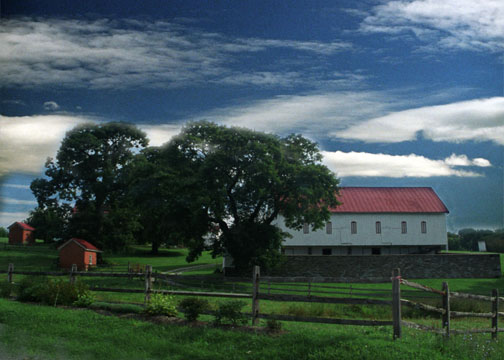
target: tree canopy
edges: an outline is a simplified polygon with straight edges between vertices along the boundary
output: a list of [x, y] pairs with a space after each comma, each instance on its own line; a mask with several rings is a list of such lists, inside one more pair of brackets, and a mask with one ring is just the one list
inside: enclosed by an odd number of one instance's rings
[[128, 187], [124, 181], [123, 170], [134, 159], [134, 149], [141, 149], [147, 145], [146, 135], [134, 126], [121, 123], [105, 123], [101, 124], [87, 124], [79, 126], [68, 132], [63, 140], [55, 160], [49, 158], [46, 164], [45, 178], [34, 179], [31, 188], [38, 202], [38, 208], [31, 214], [38, 219], [50, 218], [50, 212], [74, 209], [72, 214], [68, 216], [67, 235], [81, 237], [105, 248], [118, 249], [132, 239], [132, 232], [135, 228], [134, 217], [125, 204]]
[[[321, 161], [322, 157], [315, 143], [299, 135], [283, 137], [234, 127], [228, 127], [206, 122], [198, 122], [187, 125], [180, 134], [158, 151], [156, 158], [158, 171], [162, 171], [167, 180], [167, 184], [177, 184], [171, 198], [173, 211], [180, 211], [179, 205], [186, 209], [173, 218], [186, 220], [194, 215], [200, 225], [183, 230], [190, 250], [190, 260], [198, 256], [206, 245], [211, 246], [214, 254], [227, 253], [231, 255], [237, 268], [244, 269], [254, 264], [270, 266], [278, 261], [282, 241], [287, 235], [275, 224], [280, 214], [289, 228], [301, 229], [304, 223], [309, 223], [315, 229], [321, 228], [330, 216], [328, 206], [337, 206], [335, 194], [338, 190], [338, 179]], [[165, 217], [173, 216], [173, 212], [167, 211]]]

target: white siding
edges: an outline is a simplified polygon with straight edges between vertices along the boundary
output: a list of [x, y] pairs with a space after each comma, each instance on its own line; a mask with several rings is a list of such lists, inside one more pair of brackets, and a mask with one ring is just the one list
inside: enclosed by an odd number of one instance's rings
[[[441, 214], [332, 214], [330, 220], [332, 224], [332, 234], [327, 234], [326, 226], [316, 231], [311, 231], [307, 234], [303, 234], [303, 231], [296, 231], [286, 228], [281, 217], [278, 221], [278, 225], [285, 231], [289, 232], [293, 237], [285, 240], [283, 246], [325, 246], [329, 247], [338, 246], [386, 246], [447, 245], [446, 220], [446, 214]], [[357, 234], [351, 234], [351, 221], [357, 221]], [[401, 225], [403, 221], [407, 221], [407, 234], [401, 234]], [[427, 233], [421, 233], [421, 221], [426, 221]], [[376, 221], [381, 221], [381, 234], [376, 234]], [[315, 247], [312, 254], [316, 254]]]

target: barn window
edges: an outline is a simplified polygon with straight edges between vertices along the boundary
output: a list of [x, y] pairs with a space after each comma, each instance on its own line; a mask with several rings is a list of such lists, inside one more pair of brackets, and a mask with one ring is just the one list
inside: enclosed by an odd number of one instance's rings
[[352, 255], [352, 249], [353, 248], [349, 247], [347, 249], [347, 255]]
[[332, 222], [327, 222], [326, 227], [326, 233], [328, 234], [332, 234]]
[[307, 253], [308, 255], [312, 255], [312, 247], [308, 247], [307, 249]]
[[309, 232], [309, 225], [308, 223], [304, 223], [303, 226], [303, 232], [304, 234], [308, 234]]
[[332, 255], [332, 249], [330, 248], [326, 248], [322, 249], [322, 255]]
[[91, 253], [89, 256], [89, 265], [93, 265], [93, 257]]
[[376, 234], [381, 234], [381, 222], [379, 221], [378, 220], [375, 224]]
[[357, 232], [357, 225], [356, 221], [352, 221], [351, 224], [351, 234], [356, 234]]
[[372, 255], [380, 255], [381, 253], [381, 248], [374, 248], [370, 249], [372, 250]]
[[408, 222], [405, 221], [401, 222], [401, 232], [402, 234], [406, 234], [407, 232], [407, 223]]
[[426, 221], [422, 221], [421, 224], [421, 233], [425, 233], [423, 234], [427, 233], [427, 226]]

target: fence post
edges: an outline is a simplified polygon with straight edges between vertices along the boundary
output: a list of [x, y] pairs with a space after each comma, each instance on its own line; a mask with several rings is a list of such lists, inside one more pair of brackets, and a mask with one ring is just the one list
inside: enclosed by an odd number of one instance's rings
[[13, 282], [13, 275], [14, 269], [14, 265], [13, 263], [9, 263], [8, 268], [8, 282], [11, 283]]
[[150, 297], [152, 290], [152, 266], [150, 265], [146, 265], [145, 268], [145, 297], [144, 302], [147, 303], [150, 301]]
[[69, 280], [71, 285], [75, 284], [75, 272], [77, 272], [77, 266], [76, 264], [72, 264], [70, 272], [70, 278]]
[[392, 272], [392, 304], [393, 326], [393, 339], [401, 338], [401, 331], [402, 333], [401, 324], [401, 305], [400, 298], [401, 300], [400, 287], [400, 269], [398, 268]]
[[496, 340], [498, 335], [498, 327], [499, 307], [499, 293], [498, 289], [493, 289], [492, 294], [494, 298], [492, 304], [492, 310], [493, 314], [492, 323], [492, 327], [494, 331], [492, 333], [492, 339]]
[[443, 322], [442, 327], [446, 328], [446, 337], [450, 337], [450, 317], [451, 319], [450, 310], [450, 294], [449, 287], [447, 282], [443, 282], [442, 286], [442, 290], [444, 293], [442, 302], [443, 304], [443, 308], [445, 312], [442, 317]]
[[252, 325], [254, 326], [258, 325], [259, 321], [259, 296], [260, 274], [260, 267], [256, 265], [253, 269], [253, 275], [252, 292], [253, 290], [252, 297]]

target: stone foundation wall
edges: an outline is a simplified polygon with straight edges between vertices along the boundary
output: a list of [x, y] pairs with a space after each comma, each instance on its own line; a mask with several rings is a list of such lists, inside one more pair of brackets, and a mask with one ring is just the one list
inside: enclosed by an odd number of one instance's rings
[[498, 254], [417, 254], [409, 255], [347, 256], [287, 256], [282, 268], [267, 275], [283, 276], [332, 277], [355, 281], [389, 281], [393, 268], [400, 268], [402, 277], [407, 279], [422, 278], [493, 278], [501, 276], [500, 258]]

